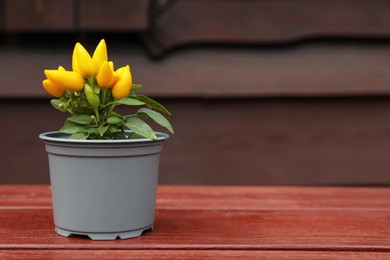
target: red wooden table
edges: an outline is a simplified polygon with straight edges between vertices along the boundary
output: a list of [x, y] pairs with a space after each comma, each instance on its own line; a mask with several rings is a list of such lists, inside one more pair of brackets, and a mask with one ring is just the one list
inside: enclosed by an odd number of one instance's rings
[[158, 191], [156, 219], [154, 231], [144, 233], [140, 238], [110, 241], [93, 241], [83, 237], [64, 238], [57, 235], [53, 228], [50, 187], [46, 186], [22, 185], [0, 185], [0, 259], [118, 259], [141, 258], [196, 259], [212, 258], [223, 259], [229, 257], [244, 258], [280, 259], [390, 259], [390, 188], [336, 187], [300, 187], [178, 186], [160, 186]]

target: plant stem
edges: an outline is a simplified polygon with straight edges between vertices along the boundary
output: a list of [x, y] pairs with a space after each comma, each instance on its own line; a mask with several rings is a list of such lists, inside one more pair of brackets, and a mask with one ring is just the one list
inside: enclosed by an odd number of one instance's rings
[[102, 91], [102, 102], [100, 102], [104, 105], [102, 106], [106, 105], [106, 100], [107, 92], [107, 88], [104, 88]]
[[112, 105], [116, 102], [114, 101], [112, 102], [110, 102], [100, 107], [100, 109], [102, 109]]
[[98, 123], [99, 126], [100, 121], [100, 117], [98, 108], [95, 108], [94, 110], [96, 119]]
[[88, 84], [91, 86], [95, 85], [94, 84], [94, 82], [93, 77], [89, 77], [88, 79], [87, 77]]
[[136, 117], [138, 115], [136, 114], [131, 114], [123, 116], [123, 118], [124, 118]]
[[116, 102], [112, 102], [112, 104], [109, 110], [107, 115], [109, 115], [114, 109], [116, 105]]

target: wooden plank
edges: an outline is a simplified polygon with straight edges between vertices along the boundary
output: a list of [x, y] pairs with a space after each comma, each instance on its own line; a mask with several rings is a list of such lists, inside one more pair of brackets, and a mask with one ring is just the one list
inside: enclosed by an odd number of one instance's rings
[[5, 12], [4, 1], [6, 0], [0, 0], [0, 30], [3, 31], [5, 30]]
[[295, 251], [291, 250], [287, 251], [279, 250], [194, 250], [23, 250], [20, 249], [16, 250], [0, 250], [0, 258], [12, 260], [20, 259], [43, 260], [47, 259], [56, 260], [79, 259], [136, 259], [145, 258], [160, 259], [164, 258], [173, 259], [190, 259], [194, 260], [211, 259], [223, 259], [228, 258], [241, 259], [245, 258], [270, 260], [275, 259], [284, 259], [295, 260], [310, 259], [314, 260], [343, 259], [384, 259], [389, 256], [387, 252], [345, 252], [313, 251]]
[[362, 0], [346, 1], [317, 1], [305, 0], [283, 1], [264, 1], [258, 0], [248, 1], [226, 0], [219, 1], [201, 0], [194, 1], [186, 0], [165, 3], [156, 9], [149, 36], [146, 36], [152, 51], [157, 55], [179, 46], [203, 43], [239, 44], [268, 44], [293, 41], [307, 38], [346, 37], [390, 37], [390, 29], [389, 6], [387, 0], [376, 0], [366, 1]]
[[[28, 256], [29, 259], [77, 259], [89, 257], [105, 259], [123, 258], [127, 259], [145, 257], [162, 258], [195, 259], [237, 257], [261, 257], [265, 259], [347, 259], [385, 258], [390, 250], [390, 241], [388, 228], [390, 207], [382, 204], [389, 198], [389, 190], [384, 188], [347, 188], [325, 187], [321, 188], [283, 187], [194, 187], [179, 187], [159, 186], [158, 195], [169, 199], [162, 202], [168, 206], [157, 210], [155, 230], [135, 239], [111, 241], [93, 241], [82, 237], [62, 238], [53, 232], [52, 209], [28, 209], [18, 208], [12, 209], [0, 208], [0, 258], [11, 259], [19, 259]], [[49, 197], [47, 186], [4, 186], [0, 187], [1, 199], [16, 198], [21, 201], [27, 199], [22, 205], [34, 197], [38, 200]], [[284, 208], [253, 208], [253, 199], [258, 200], [259, 204], [266, 205], [274, 200], [273, 204], [281, 204]], [[195, 202], [191, 210], [178, 208], [191, 203], [191, 197]], [[291, 198], [295, 205], [285, 205], [286, 198]], [[237, 206], [237, 198], [246, 207]], [[203, 211], [199, 205], [201, 200], [205, 206]], [[214, 207], [218, 204], [225, 204], [221, 207]], [[350, 204], [346, 208], [343, 203]]]
[[42, 31], [47, 30], [56, 31], [60, 30], [65, 31], [74, 30], [73, 21], [73, 1], [51, 0], [20, 0], [16, 1], [10, 0], [5, 0], [5, 29], [8, 31]]
[[114, 1], [106, 0], [79, 0], [80, 10], [80, 30], [105, 31], [141, 31], [147, 29], [149, 20], [149, 10], [150, 0], [118, 0]]
[[65, 238], [57, 235], [53, 229], [52, 210], [1, 210], [0, 219], [0, 249], [70, 249], [74, 250], [83, 249], [95, 250], [102, 249], [108, 250], [121, 249], [170, 249], [203, 250], [208, 249], [221, 250], [225, 249], [234, 250], [286, 250], [365, 251], [390, 252], [389, 210], [260, 210], [256, 211], [214, 210], [157, 210], [155, 228], [152, 232], [147, 232], [137, 239], [119, 240], [114, 242], [96, 241], [78, 237]]
[[368, 99], [274, 100], [211, 101], [196, 105], [187, 100], [182, 102], [180, 108], [167, 104], [174, 114], [172, 117], [176, 132], [170, 141], [166, 143], [161, 159], [161, 167], [160, 184], [178, 184], [277, 185], [386, 185], [390, 183], [388, 171], [390, 164], [389, 158], [390, 150], [388, 146], [390, 126], [387, 119], [390, 115], [390, 109], [387, 98]]
[[[130, 64], [135, 82], [143, 85], [143, 93], [160, 97], [242, 98], [253, 97], [349, 96], [386, 95], [390, 94], [390, 65], [388, 61], [390, 54], [389, 44], [359, 44], [359, 42], [339, 43], [317, 43], [273, 49], [265, 48], [251, 48], [215, 47], [193, 48], [175, 52], [165, 59], [157, 61], [149, 58], [139, 46], [123, 46], [116, 40], [111, 41], [107, 39], [111, 59], [117, 64]], [[43, 70], [56, 68], [61, 65], [71, 69], [71, 55], [74, 42], [69, 41], [66, 48], [61, 48], [65, 43], [58, 44], [48, 39], [44, 47], [27, 48], [14, 45], [0, 49], [1, 62], [0, 71], [10, 73], [0, 73], [3, 84], [8, 87], [0, 89], [0, 98], [49, 98], [47, 94], [40, 85], [44, 77]], [[85, 47], [92, 52], [98, 42], [94, 42], [90, 45]], [[14, 77], [19, 71], [23, 71], [23, 77]]]
[[[383, 210], [390, 209], [390, 189], [386, 188], [342, 187], [310, 187], [258, 186], [255, 187], [249, 186], [174, 186], [159, 185], [157, 192], [157, 208], [167, 210], [177, 210], [181, 209], [186, 210]], [[51, 194], [50, 187], [46, 185], [0, 185], [0, 210], [9, 209], [51, 209]]]
[[258, 186], [254, 187], [250, 186], [174, 186], [159, 185], [157, 195], [157, 207], [160, 209], [166, 209], [177, 210], [181, 209], [190, 210], [363, 210], [386, 210], [390, 209], [390, 189], [386, 188], [341, 187], [312, 187]]
[[[160, 184], [258, 185], [390, 185], [389, 167], [390, 141], [390, 105], [389, 98], [351, 99], [260, 99], [204, 100], [158, 100], [165, 104], [173, 113], [171, 119], [176, 133], [164, 146], [164, 150], [161, 155]], [[59, 129], [67, 116], [51, 107], [49, 100], [13, 100], [9, 101], [3, 100], [0, 104], [0, 111], [13, 111], [2, 115], [4, 122], [8, 122], [9, 128], [0, 128], [4, 152], [0, 158], [2, 169], [0, 176], [0, 183], [49, 183], [49, 173], [47, 155], [43, 144], [38, 137], [39, 133]]]
[[33, 185], [0, 185], [0, 209], [31, 209], [35, 208], [40, 209], [51, 209], [51, 188], [47, 185]]

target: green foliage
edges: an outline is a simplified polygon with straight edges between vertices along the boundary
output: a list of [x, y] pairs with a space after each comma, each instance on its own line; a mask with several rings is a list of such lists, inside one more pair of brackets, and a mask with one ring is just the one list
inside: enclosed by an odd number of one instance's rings
[[140, 95], [132, 95], [133, 98], [138, 100], [139, 101], [143, 102], [148, 108], [158, 110], [163, 113], [165, 113], [169, 115], [171, 115], [171, 113], [163, 106], [159, 103], [155, 101], [144, 95], [138, 94]]
[[135, 133], [141, 136], [152, 139], [157, 139], [157, 137], [154, 132], [152, 128], [146, 123], [142, 120], [136, 117], [129, 117], [125, 122], [126, 127], [127, 127]]
[[156, 122], [158, 124], [165, 128], [172, 133], [174, 133], [174, 131], [171, 125], [167, 119], [162, 115], [159, 113], [148, 108], [142, 108], [137, 112], [137, 116], [146, 116], [150, 118]]
[[[100, 91], [94, 87], [94, 83], [90, 81], [90, 84], [85, 84], [84, 91], [76, 92], [67, 92], [60, 98], [51, 100], [52, 106], [62, 112], [69, 112], [71, 115], [66, 121], [60, 132], [69, 134], [71, 139], [102, 139], [109, 140], [131, 138], [129, 139], [140, 138], [144, 138], [156, 140], [157, 137], [153, 129], [142, 119], [146, 118], [150, 119], [155, 123], [163, 127], [173, 134], [174, 130], [168, 119], [161, 114], [171, 115], [171, 113], [162, 105], [156, 101], [144, 95], [139, 95], [135, 93], [142, 85], [137, 84], [133, 84], [132, 89], [128, 97], [118, 100], [113, 98], [110, 89], [103, 89]], [[114, 110], [120, 106], [125, 106], [131, 109], [135, 109], [132, 114], [122, 115]], [[126, 136], [126, 130], [131, 130], [131, 134]]]
[[117, 101], [119, 105], [120, 104], [130, 106], [138, 106], [145, 105], [145, 103], [137, 100], [138, 99], [128, 98], [124, 98], [122, 99]]

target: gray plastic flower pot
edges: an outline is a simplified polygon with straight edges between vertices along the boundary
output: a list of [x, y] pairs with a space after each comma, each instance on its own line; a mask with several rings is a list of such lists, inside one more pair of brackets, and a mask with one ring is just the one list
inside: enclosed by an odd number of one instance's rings
[[165, 133], [155, 132], [159, 140], [155, 141], [147, 139], [105, 140], [69, 140], [65, 134], [57, 132], [49, 132], [38, 135], [44, 143], [48, 154], [55, 229], [58, 234], [67, 237], [71, 235], [85, 235], [94, 240], [113, 240], [119, 238], [123, 239], [140, 236], [143, 231], [152, 229], [155, 217], [156, 193], [158, 178], [160, 154], [165, 140], [170, 137]]

